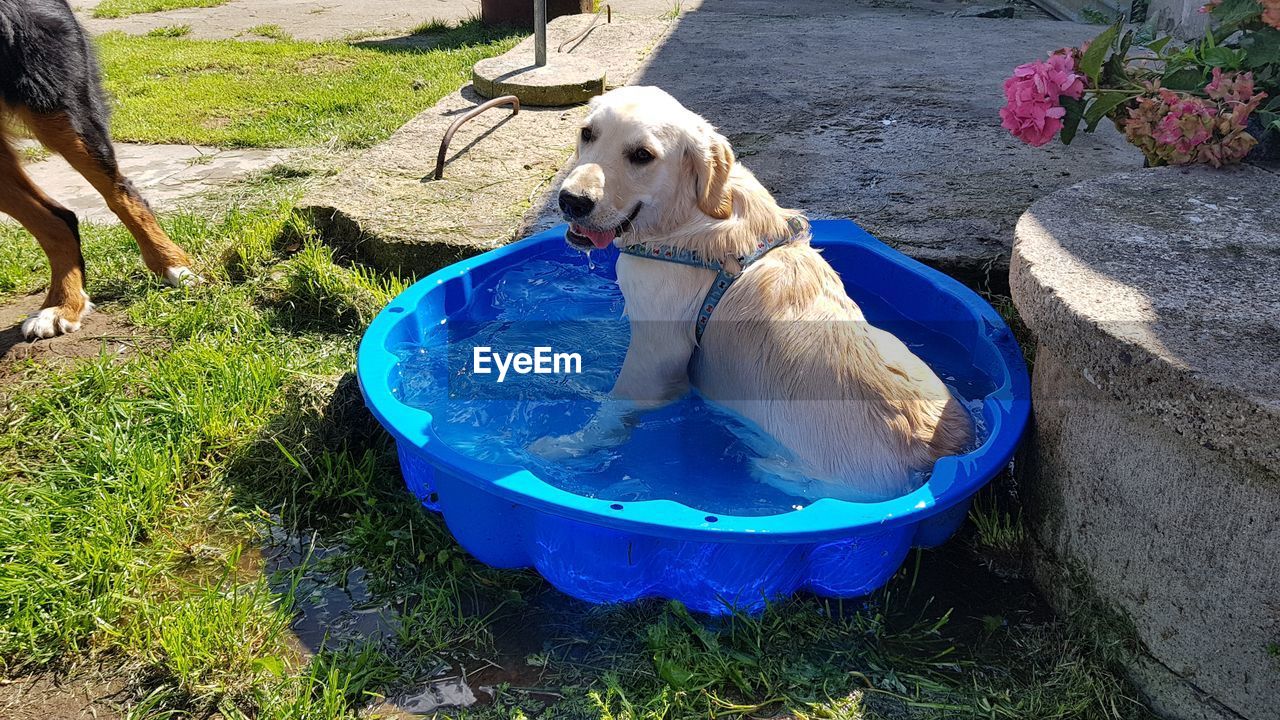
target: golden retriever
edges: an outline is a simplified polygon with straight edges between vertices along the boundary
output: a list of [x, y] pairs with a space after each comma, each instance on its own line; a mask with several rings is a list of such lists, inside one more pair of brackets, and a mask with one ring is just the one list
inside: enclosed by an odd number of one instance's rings
[[763, 239], [790, 238], [746, 267], [720, 300], [699, 339], [695, 323], [717, 271], [629, 254], [620, 255], [616, 268], [631, 329], [630, 345], [609, 401], [589, 425], [573, 435], [538, 440], [531, 449], [546, 457], [574, 455], [624, 440], [638, 413], [677, 399], [694, 386], [708, 399], [749, 419], [788, 449], [806, 476], [821, 485], [797, 489], [793, 480], [771, 479], [794, 493], [875, 502], [908, 493], [940, 456], [963, 452], [973, 434], [971, 418], [934, 372], [896, 337], [869, 324], [830, 265], [809, 245], [808, 224], [799, 211], [782, 209], [748, 169], [736, 161], [728, 141], [707, 122], [657, 87], [623, 87], [594, 99], [580, 131], [575, 163], [560, 188], [560, 206], [570, 225], [566, 241], [583, 251], [614, 245], [680, 250], [735, 270]]

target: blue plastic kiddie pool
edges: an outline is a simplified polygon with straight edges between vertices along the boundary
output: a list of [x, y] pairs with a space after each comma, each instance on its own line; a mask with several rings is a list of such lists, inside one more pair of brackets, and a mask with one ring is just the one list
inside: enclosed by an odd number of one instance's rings
[[[477, 559], [500, 568], [535, 568], [558, 589], [591, 602], [617, 602], [649, 597], [678, 599], [694, 610], [716, 614], [761, 609], [767, 601], [803, 590], [830, 597], [855, 597], [874, 591], [895, 573], [911, 548], [943, 543], [964, 521], [973, 494], [1007, 465], [1029, 416], [1029, 385], [1025, 365], [1010, 329], [986, 302], [958, 282], [885, 246], [849, 221], [814, 221], [811, 240], [838, 272], [870, 322], [899, 336], [965, 399], [981, 432], [972, 452], [940, 459], [918, 490], [888, 501], [865, 504], [825, 498], [754, 507], [729, 498], [738, 492], [770, 499], [779, 493], [747, 479], [751, 442], [729, 435], [698, 442], [705, 429], [734, 424], [719, 417], [688, 420], [679, 413], [705, 416], [719, 411], [691, 405], [657, 413], [651, 427], [633, 437], [643, 451], [624, 443], [600, 456], [559, 466], [535, 462], [524, 448], [537, 435], [578, 430], [619, 369], [627, 333], [613, 271], [616, 249], [587, 258], [564, 245], [563, 226], [441, 269], [402, 292], [373, 320], [359, 347], [358, 376], [368, 407], [395, 439], [405, 483], [427, 508], [439, 512], [460, 544]], [[495, 374], [477, 375], [473, 347], [549, 337], [562, 343], [585, 337], [594, 374], [558, 377], [512, 376], [498, 385]]]

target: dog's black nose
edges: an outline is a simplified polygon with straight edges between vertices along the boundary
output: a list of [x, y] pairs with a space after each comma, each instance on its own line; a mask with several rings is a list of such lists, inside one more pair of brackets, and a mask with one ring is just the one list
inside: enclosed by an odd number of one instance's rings
[[594, 206], [594, 201], [585, 196], [572, 193], [566, 190], [561, 190], [558, 197], [559, 206], [566, 217], [576, 219], [582, 218], [590, 214]]

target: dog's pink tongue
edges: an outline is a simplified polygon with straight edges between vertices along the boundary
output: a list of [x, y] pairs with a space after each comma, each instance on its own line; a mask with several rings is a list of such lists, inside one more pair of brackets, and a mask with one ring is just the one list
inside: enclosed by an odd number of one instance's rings
[[594, 246], [599, 249], [604, 249], [612, 242], [616, 235], [613, 230], [601, 231], [596, 231], [587, 229], [580, 226], [575, 226], [574, 231], [590, 239]]

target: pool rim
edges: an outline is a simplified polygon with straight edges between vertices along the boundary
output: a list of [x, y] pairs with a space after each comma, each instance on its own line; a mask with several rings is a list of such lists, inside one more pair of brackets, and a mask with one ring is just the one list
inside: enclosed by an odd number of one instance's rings
[[[1005, 377], [981, 400], [989, 437], [977, 448], [963, 455], [940, 458], [926, 484], [906, 495], [870, 504], [824, 497], [801, 509], [770, 515], [748, 516], [711, 513], [668, 499], [624, 501], [581, 496], [553, 486], [523, 467], [475, 460], [458, 452], [436, 437], [431, 412], [404, 404], [398, 397], [398, 359], [387, 346], [387, 340], [400, 323], [417, 321], [424, 328], [428, 323], [414, 317], [423, 298], [433, 290], [479, 266], [515, 254], [538, 254], [544, 244], [563, 244], [563, 225], [443, 268], [418, 281], [394, 298], [372, 321], [361, 340], [357, 356], [357, 377], [368, 408], [403, 450], [407, 445], [442, 469], [514, 504], [612, 529], [684, 540], [731, 542], [822, 542], [919, 523], [965, 502], [1009, 462], [1027, 424], [1030, 410], [1030, 382], [1020, 349], [1003, 318], [974, 291], [946, 275], [896, 251], [847, 220], [812, 221], [815, 248], [846, 244], [862, 247], [921, 276], [923, 280], [961, 303], [982, 327], [978, 342], [988, 343], [1001, 359]], [[429, 320], [433, 324], [447, 321], [447, 317]]]

